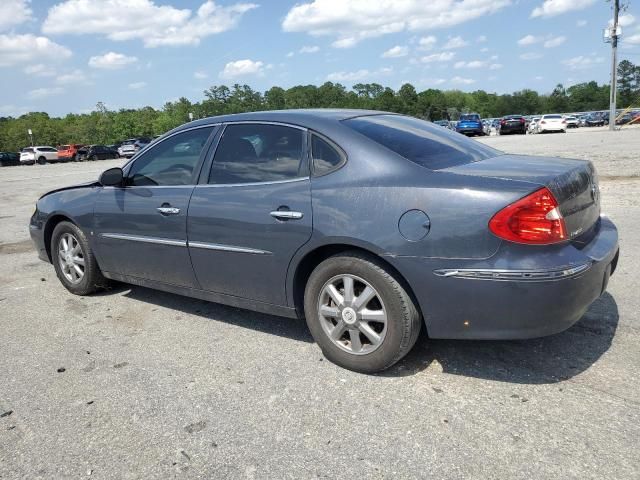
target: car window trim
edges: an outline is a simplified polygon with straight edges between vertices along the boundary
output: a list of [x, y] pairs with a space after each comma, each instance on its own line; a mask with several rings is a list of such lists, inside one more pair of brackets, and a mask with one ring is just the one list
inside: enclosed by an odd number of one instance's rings
[[[348, 161], [348, 156], [345, 150], [333, 140], [326, 136], [314, 130], [308, 129], [308, 144], [310, 167], [310, 176], [314, 178], [318, 178], [332, 173], [344, 167]], [[315, 174], [315, 167], [313, 155], [312, 140], [313, 134], [327, 143], [339, 153], [341, 160], [339, 164], [326, 172], [319, 174]]]
[[[201, 171], [197, 186], [202, 187], [230, 187], [239, 186], [243, 187], [253, 185], [264, 185], [286, 183], [305, 180], [309, 180], [311, 168], [310, 155], [310, 145], [308, 145], [308, 136], [309, 128], [298, 125], [283, 122], [260, 120], [245, 120], [241, 121], [231, 121], [222, 123], [219, 131], [216, 136], [215, 140], [210, 147], [210, 151], [207, 155], [206, 161]], [[303, 138], [302, 145], [303, 149], [301, 162], [306, 162], [306, 169], [307, 175], [290, 179], [258, 182], [244, 182], [225, 184], [209, 184], [208, 180], [210, 176], [216, 152], [224, 135], [227, 125], [250, 124], [273, 125], [293, 128], [303, 132]]]
[[183, 129], [166, 136], [159, 141], [150, 144], [138, 154], [133, 156], [122, 168], [125, 180], [129, 178], [129, 174], [134, 163], [146, 155], [161, 144], [177, 135], [200, 129], [209, 128], [213, 128], [208, 138], [200, 153], [198, 161], [194, 167], [191, 182], [187, 185], [152, 185], [148, 186], [126, 185], [121, 188], [131, 188], [138, 187], [151, 188], [166, 187], [173, 188], [182, 186], [185, 187], [193, 187], [197, 184], [203, 164], [205, 163], [206, 155], [210, 147], [213, 140], [218, 132], [220, 126], [219, 122], [214, 124], [201, 125]]

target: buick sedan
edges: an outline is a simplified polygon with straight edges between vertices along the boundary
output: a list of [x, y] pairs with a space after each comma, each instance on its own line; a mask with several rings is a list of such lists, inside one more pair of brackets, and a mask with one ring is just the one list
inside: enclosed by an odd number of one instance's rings
[[557, 333], [573, 325], [604, 291], [619, 259], [617, 227], [600, 212], [600, 196], [595, 169], [588, 161], [506, 154], [428, 122], [397, 114], [356, 110], [295, 110], [228, 115], [195, 121], [169, 132], [120, 167], [106, 170], [97, 181], [51, 191], [39, 199], [29, 227], [41, 259], [52, 263], [62, 284], [73, 294], [88, 295], [114, 280], [257, 311], [304, 319], [326, 358], [348, 369], [373, 373], [388, 368], [409, 352], [424, 327], [429, 338], [466, 339], [522, 339]]

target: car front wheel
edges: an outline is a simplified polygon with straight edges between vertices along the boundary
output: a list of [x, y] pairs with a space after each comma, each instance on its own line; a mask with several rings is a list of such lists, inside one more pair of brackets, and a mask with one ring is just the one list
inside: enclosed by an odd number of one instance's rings
[[104, 277], [101, 272], [84, 234], [74, 223], [64, 221], [57, 224], [53, 232], [51, 246], [51, 256], [57, 276], [63, 285], [72, 293], [79, 295], [85, 295], [95, 292], [98, 288], [106, 286], [108, 282]]
[[406, 355], [416, 342], [421, 326], [421, 317], [410, 296], [400, 283], [387, 270], [382, 263], [373, 258], [358, 252], [349, 252], [328, 258], [315, 268], [306, 284], [304, 305], [307, 324], [314, 338], [327, 358], [341, 367], [364, 373], [373, 373], [387, 369]]

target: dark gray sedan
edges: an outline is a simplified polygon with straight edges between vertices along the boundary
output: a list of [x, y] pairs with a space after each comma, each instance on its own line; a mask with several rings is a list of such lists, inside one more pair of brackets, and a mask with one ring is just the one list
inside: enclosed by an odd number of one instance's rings
[[343, 367], [363, 372], [375, 372], [393, 365], [413, 347], [423, 323], [430, 338], [471, 339], [522, 339], [560, 332], [575, 323], [604, 291], [618, 260], [618, 234], [612, 222], [601, 214], [597, 176], [590, 161], [508, 155], [428, 122], [395, 114], [354, 110], [294, 110], [222, 116], [191, 122], [166, 134], [120, 168], [107, 169], [97, 182], [55, 190], [40, 198], [29, 227], [41, 259], [52, 263], [61, 282], [71, 292], [83, 296], [115, 280], [272, 314], [304, 318], [326, 357]]

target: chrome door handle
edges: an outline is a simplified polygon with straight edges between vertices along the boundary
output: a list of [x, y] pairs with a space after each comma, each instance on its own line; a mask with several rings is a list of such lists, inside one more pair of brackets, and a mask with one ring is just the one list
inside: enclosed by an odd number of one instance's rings
[[180, 209], [179, 208], [171, 207], [158, 207], [157, 210], [159, 213], [166, 216], [171, 215], [176, 215], [180, 213]]
[[303, 218], [303, 213], [294, 211], [282, 210], [284, 211], [274, 211], [270, 212], [270, 215], [275, 218], [281, 220], [295, 220]]

